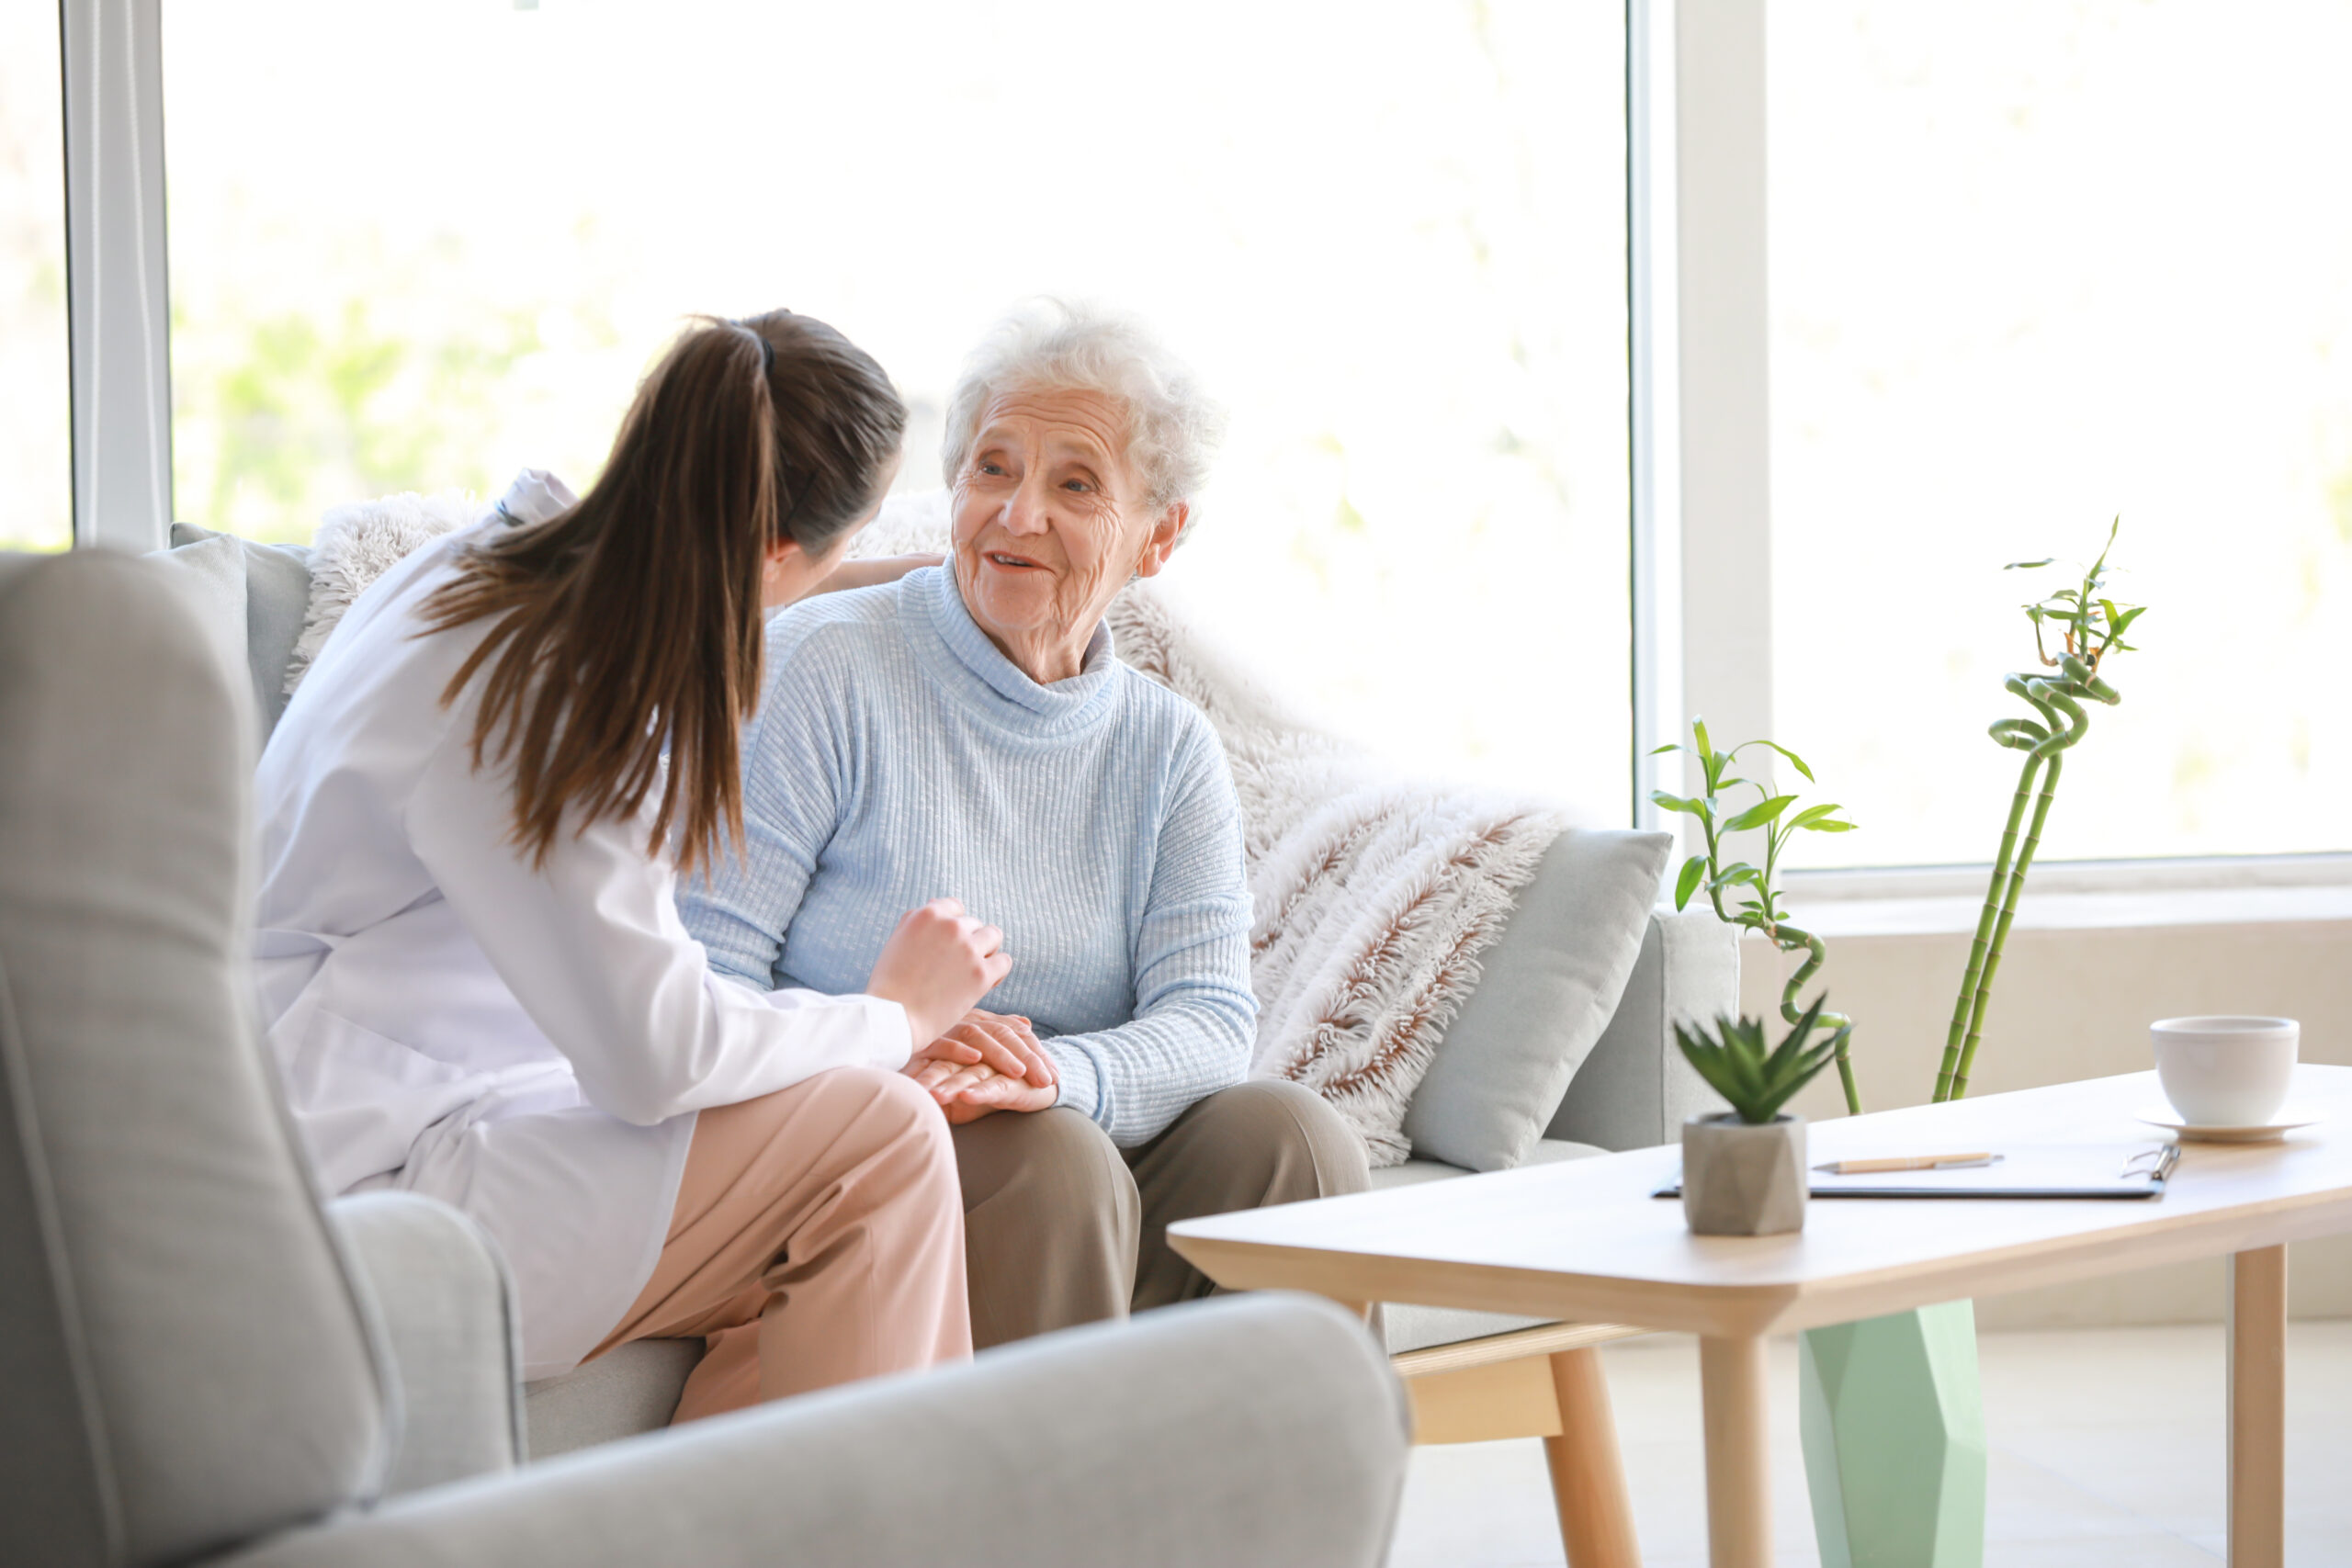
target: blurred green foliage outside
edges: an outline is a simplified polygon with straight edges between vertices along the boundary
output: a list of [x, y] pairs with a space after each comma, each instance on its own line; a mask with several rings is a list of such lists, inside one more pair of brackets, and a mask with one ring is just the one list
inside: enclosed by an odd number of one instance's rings
[[58, 6], [44, 0], [6, 0], [0, 4], [0, 550], [58, 550], [70, 545], [72, 526], [69, 364], [67, 344], [61, 81], [57, 65]]
[[541, 347], [533, 313], [516, 309], [494, 310], [469, 329], [419, 338], [379, 323], [367, 298], [348, 298], [336, 309], [217, 318], [198, 327], [175, 311], [175, 349], [200, 336], [210, 350], [201, 374], [175, 367], [175, 509], [180, 518], [263, 539], [306, 540], [326, 507], [391, 491], [491, 488], [494, 476], [490, 457], [506, 379], [520, 360]]

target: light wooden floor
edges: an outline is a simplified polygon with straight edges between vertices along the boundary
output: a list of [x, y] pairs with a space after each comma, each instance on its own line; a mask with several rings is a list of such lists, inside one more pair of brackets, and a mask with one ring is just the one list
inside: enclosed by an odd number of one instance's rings
[[[2196, 1325], [1984, 1335], [1979, 1348], [1990, 1439], [1987, 1568], [2167, 1568], [2222, 1562], [2225, 1374], [2221, 1327]], [[1553, 1568], [1563, 1562], [1539, 1444], [1532, 1440], [1416, 1450], [1389, 1568]], [[1696, 1342], [1667, 1337], [1606, 1348], [1608, 1369], [1646, 1568], [1703, 1568], [1705, 1554]], [[2289, 1340], [2287, 1559], [2293, 1568], [2352, 1568], [2352, 1322], [2293, 1323]], [[1772, 1348], [1776, 1562], [1808, 1568], [1818, 1562], [1798, 1450], [1794, 1341]]]

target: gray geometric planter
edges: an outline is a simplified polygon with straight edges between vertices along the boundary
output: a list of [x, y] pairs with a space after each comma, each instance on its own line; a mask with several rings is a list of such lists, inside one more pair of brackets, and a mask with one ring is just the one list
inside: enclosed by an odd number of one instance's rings
[[1972, 1301], [1959, 1302], [1804, 1332], [1801, 1352], [1801, 1433], [1823, 1568], [1983, 1568], [1987, 1450], [1985, 1445]]
[[1802, 1118], [1783, 1114], [1764, 1124], [1747, 1124], [1729, 1112], [1690, 1117], [1682, 1129], [1682, 1198], [1688, 1228], [1696, 1235], [1759, 1235], [1796, 1232], [1804, 1227], [1808, 1184], [1805, 1169], [1806, 1128]]

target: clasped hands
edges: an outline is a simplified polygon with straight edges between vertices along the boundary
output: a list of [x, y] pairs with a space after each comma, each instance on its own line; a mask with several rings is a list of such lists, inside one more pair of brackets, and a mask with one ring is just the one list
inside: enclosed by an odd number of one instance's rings
[[1057, 1074], [1040, 1046], [1027, 1018], [968, 1009], [1002, 980], [1011, 968], [1000, 929], [971, 917], [955, 898], [940, 897], [905, 914], [877, 958], [866, 988], [869, 995], [900, 1004], [916, 1047], [903, 1070], [930, 1092], [953, 1123], [967, 1122], [999, 1110], [1031, 1111], [1050, 1108], [1058, 1099]]
[[998, 1111], [1035, 1111], [1054, 1106], [1058, 1095], [1057, 1077], [1026, 1018], [972, 1010], [951, 1030], [917, 1050], [903, 1070], [932, 1093], [952, 1124], [963, 1124]]

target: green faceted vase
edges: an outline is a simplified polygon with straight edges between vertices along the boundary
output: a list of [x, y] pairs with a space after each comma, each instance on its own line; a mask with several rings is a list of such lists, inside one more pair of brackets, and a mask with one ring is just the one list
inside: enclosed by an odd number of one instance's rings
[[1972, 1302], [1962, 1301], [1806, 1332], [1801, 1348], [1801, 1432], [1823, 1568], [1983, 1568], [1987, 1460]]

